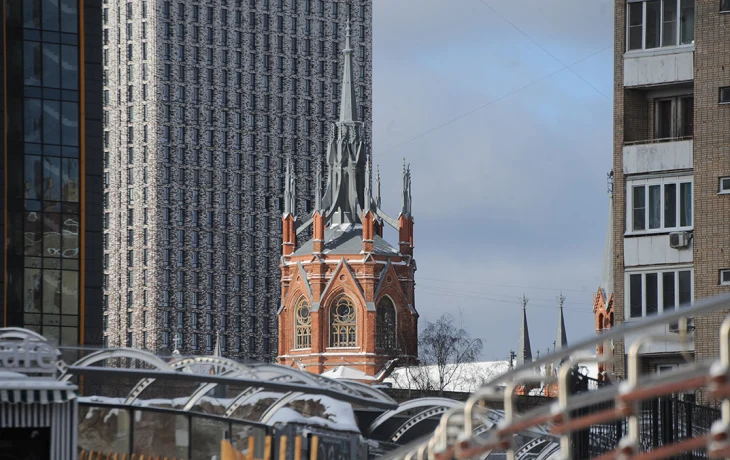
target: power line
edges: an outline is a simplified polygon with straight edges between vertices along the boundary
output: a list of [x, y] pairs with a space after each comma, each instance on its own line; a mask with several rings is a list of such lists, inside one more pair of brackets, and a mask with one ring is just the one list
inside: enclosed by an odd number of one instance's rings
[[559, 59], [513, 23], [502, 15], [484, 0], [477, 0], [481, 3], [509, 25], [519, 32], [534, 44], [557, 62], [566, 68], [577, 77], [592, 88], [598, 93], [606, 99], [610, 101], [610, 98], [581, 76], [567, 66]]
[[530, 286], [508, 285], [495, 284], [481, 283], [482, 282], [477, 283], [469, 281], [450, 280], [442, 279], [438, 279], [423, 277], [419, 277], [419, 279], [424, 280], [442, 282], [447, 283], [451, 283], [472, 285], [487, 286], [492, 287], [515, 288], [519, 289], [542, 290], [557, 291], [586, 293], [595, 291], [583, 290], [572, 289], [558, 288], [553, 288]]
[[[495, 297], [500, 297], [504, 298], [513, 299], [514, 295], [500, 294], [490, 292], [478, 291], [472, 291], [460, 289], [450, 289], [439, 286], [426, 285], [428, 286], [421, 286], [424, 288], [433, 289], [448, 290], [456, 292], [462, 292], [471, 294], [484, 295]], [[542, 298], [531, 298], [534, 300], [551, 303], [553, 300]], [[584, 306], [588, 304], [584, 302], [564, 302], [564, 303]], [[483, 286], [476, 283], [468, 283], [466, 284], [477, 286]], [[419, 284], [419, 288], [421, 287]]]
[[460, 115], [415, 136], [386, 149], [381, 153], [387, 153], [395, 149], [431, 133], [466, 117], [508, 97], [536, 84], [568, 68], [576, 65], [613, 47], [611, 45], [575, 62], [569, 66], [565, 66], [549, 74], [499, 97], [484, 104], [470, 111]]
[[[519, 304], [519, 300], [512, 301], [487, 297], [485, 296], [472, 295], [463, 293], [457, 291], [441, 290], [430, 288], [423, 288], [418, 292], [426, 291], [425, 294], [448, 297], [467, 298], [481, 300], [488, 300], [494, 302], [513, 304]], [[555, 306], [536, 304], [530, 303], [531, 307], [556, 310]], [[590, 314], [594, 314], [591, 310], [568, 308], [564, 308], [564, 310]], [[487, 307], [491, 307], [489, 304]]]

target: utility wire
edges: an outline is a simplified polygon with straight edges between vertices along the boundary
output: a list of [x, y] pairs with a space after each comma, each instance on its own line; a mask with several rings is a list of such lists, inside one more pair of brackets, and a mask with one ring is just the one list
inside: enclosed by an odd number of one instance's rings
[[[514, 295], [491, 293], [493, 292], [476, 291], [472, 291], [461, 289], [453, 289], [446, 287], [429, 285], [425, 286], [421, 286], [419, 283], [419, 289], [422, 287], [432, 289], [437, 289], [447, 291], [460, 292], [469, 293], [467, 294], [486, 295], [492, 297], [499, 297], [511, 299], [514, 299]], [[542, 302], [552, 302], [552, 299], [537, 298], [531, 297], [531, 300], [534, 300]], [[563, 302], [566, 304], [580, 305], [585, 307], [588, 304], [585, 302]], [[481, 286], [474, 282], [473, 286]]]
[[606, 99], [610, 101], [610, 98], [589, 82], [566, 65], [559, 59], [527, 34], [513, 23], [506, 18], [484, 0], [478, 0], [482, 4], [520, 33], [557, 62], [566, 68], [577, 77]]
[[538, 83], [568, 68], [576, 65], [613, 47], [612, 45], [598, 51], [575, 62], [569, 66], [565, 66], [532, 82], [527, 84], [482, 105], [470, 111], [460, 115], [417, 135], [397, 144], [385, 149], [382, 153], [387, 153], [415, 140], [427, 135], [444, 127], [462, 119], [487, 107]]
[[[513, 304], [519, 304], [520, 302], [516, 300], [514, 301], [492, 298], [484, 296], [473, 295], [462, 293], [458, 291], [439, 290], [431, 288], [419, 288], [419, 292], [426, 291], [425, 294], [449, 297], [465, 298], [481, 300], [486, 300], [494, 302]], [[589, 314], [593, 314], [592, 310], [584, 309], [564, 308], [564, 310]], [[555, 306], [535, 304], [530, 304], [531, 307], [542, 308], [547, 309], [556, 310]], [[491, 307], [491, 305], [487, 305], [487, 307]]]
[[541, 290], [557, 291], [570, 292], [578, 292], [582, 293], [595, 292], [593, 291], [585, 290], [553, 288], [529, 286], [509, 285], [478, 283], [467, 281], [451, 280], [422, 277], [419, 276], [418, 279], [423, 280], [433, 281], [447, 283], [451, 283], [472, 285], [487, 286], [491, 287], [514, 288], [520, 289]]

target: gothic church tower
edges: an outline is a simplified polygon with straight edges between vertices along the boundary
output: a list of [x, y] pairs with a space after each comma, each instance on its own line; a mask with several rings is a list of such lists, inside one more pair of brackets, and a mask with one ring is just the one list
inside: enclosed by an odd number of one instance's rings
[[[322, 173], [317, 170], [314, 211], [302, 219], [294, 215], [295, 183], [288, 163], [285, 186], [281, 270], [282, 295], [278, 318], [279, 335], [278, 362], [317, 374], [334, 370], [353, 379], [370, 380], [377, 375], [381, 378], [396, 364], [414, 363], [417, 356], [417, 315], [414, 296], [413, 221], [411, 214], [411, 177], [409, 168], [404, 164], [401, 212], [397, 219], [390, 218], [381, 208], [379, 178], [377, 174], [373, 198], [372, 184], [371, 155], [363, 140], [362, 125], [357, 116], [351, 57], [350, 32], [348, 25], [344, 52], [345, 62], [343, 74], [339, 121], [332, 126], [327, 153], [326, 187], [322, 193]], [[399, 231], [399, 244], [396, 248], [383, 239], [383, 227], [387, 224]], [[298, 245], [296, 236], [311, 225], [313, 238]]]

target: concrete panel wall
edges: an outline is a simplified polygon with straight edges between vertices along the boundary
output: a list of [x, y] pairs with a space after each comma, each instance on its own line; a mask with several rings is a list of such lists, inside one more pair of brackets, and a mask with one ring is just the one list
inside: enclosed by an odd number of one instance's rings
[[629, 267], [644, 265], [667, 264], [692, 263], [693, 259], [692, 242], [688, 248], [680, 249], [674, 249], [669, 246], [669, 234], [662, 234], [660, 235], [652, 235], [628, 238], [624, 238], [624, 266]]
[[636, 53], [627, 53], [624, 58], [624, 86], [629, 87], [673, 83], [692, 80], [694, 69], [693, 63], [694, 47], [684, 47], [643, 51]]
[[692, 169], [693, 165], [693, 140], [685, 140], [681, 141], [633, 145], [624, 146], [623, 151], [623, 166], [625, 175], [647, 173], [661, 171], [688, 169]]

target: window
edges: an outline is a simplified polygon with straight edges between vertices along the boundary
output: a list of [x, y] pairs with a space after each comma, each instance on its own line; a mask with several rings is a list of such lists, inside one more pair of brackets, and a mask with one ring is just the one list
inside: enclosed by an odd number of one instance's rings
[[658, 313], [674, 310], [678, 306], [687, 306], [692, 303], [693, 293], [692, 279], [693, 275], [691, 268], [665, 271], [640, 273], [627, 273], [629, 314], [630, 318], [637, 318], [654, 315]]
[[356, 347], [356, 331], [357, 327], [356, 322], [356, 314], [354, 305], [348, 297], [342, 296], [336, 302], [330, 311], [330, 347]]
[[694, 0], [651, 0], [640, 2], [632, 2], [627, 4], [627, 47], [629, 51], [633, 50], [648, 49], [663, 47], [694, 44]]
[[720, 177], [719, 180], [719, 194], [730, 194], [730, 177]]
[[730, 12], [730, 0], [721, 0], [720, 11], [723, 12]]
[[395, 309], [393, 303], [389, 297], [385, 297], [380, 302], [377, 308], [376, 319], [376, 348], [389, 351], [396, 349], [396, 322]]
[[722, 103], [730, 103], [730, 87], [721, 87], [719, 91], [719, 102]]
[[632, 232], [663, 231], [681, 229], [690, 230], [693, 224], [692, 215], [692, 177], [687, 175], [682, 177], [667, 177], [629, 181], [627, 185], [628, 194], [627, 213], [627, 226]]
[[720, 285], [726, 286], [730, 285], [730, 269], [722, 269], [724, 270], [720, 270]]
[[300, 299], [295, 308], [295, 348], [298, 349], [311, 348], [311, 343], [312, 332], [311, 329], [311, 318], [309, 304], [305, 298]]
[[693, 136], [694, 110], [694, 100], [693, 95], [676, 97], [655, 99], [654, 127], [654, 140], [683, 138]]

